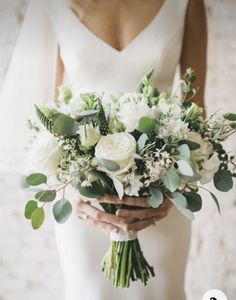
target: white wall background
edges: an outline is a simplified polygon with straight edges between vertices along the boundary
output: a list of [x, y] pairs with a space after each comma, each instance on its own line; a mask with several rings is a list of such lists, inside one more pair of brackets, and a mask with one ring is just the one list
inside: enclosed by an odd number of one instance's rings
[[[62, 279], [54, 239], [51, 221], [47, 220], [46, 226], [35, 234], [22, 216], [25, 196], [23, 191], [16, 188], [17, 177], [1, 177], [1, 203], [0, 218], [1, 222], [0, 285], [0, 300], [62, 300]], [[206, 210], [198, 214], [193, 224], [192, 244], [186, 278], [186, 287], [189, 300], [199, 300], [207, 289], [218, 288], [224, 290], [230, 300], [236, 299], [236, 188], [229, 195], [218, 194], [222, 208], [222, 218], [218, 215], [214, 205], [208, 196], [204, 194]], [[206, 0], [209, 30], [209, 54], [206, 99], [208, 114], [220, 108], [224, 111], [236, 111], [236, 83], [236, 0]], [[0, 49], [1, 53], [0, 60], [0, 87], [1, 87], [14, 47], [28, 0], [0, 0]], [[236, 153], [236, 138], [227, 147]]]

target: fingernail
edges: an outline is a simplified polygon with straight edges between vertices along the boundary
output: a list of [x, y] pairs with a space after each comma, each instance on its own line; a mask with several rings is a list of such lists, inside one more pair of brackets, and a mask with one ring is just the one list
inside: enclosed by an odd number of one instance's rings
[[117, 229], [113, 229], [112, 232], [118, 233], [120, 231]]
[[119, 208], [116, 212], [116, 215], [119, 215], [120, 211]]

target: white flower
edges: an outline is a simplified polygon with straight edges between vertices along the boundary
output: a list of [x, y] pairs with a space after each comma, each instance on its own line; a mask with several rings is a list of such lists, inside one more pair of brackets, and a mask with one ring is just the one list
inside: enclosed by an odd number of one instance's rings
[[98, 141], [100, 137], [100, 133], [97, 127], [96, 129], [92, 124], [87, 124], [85, 125], [81, 125], [79, 128], [78, 133], [80, 137], [81, 145], [87, 148], [94, 146]]
[[200, 145], [200, 148], [196, 150], [192, 151], [192, 158], [197, 161], [203, 160], [207, 160], [209, 157], [213, 152], [213, 147], [211, 143], [206, 139], [206, 140], [203, 139], [199, 133], [193, 132], [188, 132], [187, 135], [187, 139], [196, 143]]
[[62, 152], [62, 148], [60, 147], [56, 138], [50, 133], [46, 131], [41, 131], [38, 135], [31, 148], [29, 151], [28, 156], [28, 160], [32, 169], [32, 170], [46, 173], [48, 175], [56, 174], [57, 172], [57, 168], [60, 161]]
[[70, 115], [74, 117], [78, 116], [83, 110], [84, 112], [85, 107], [85, 103], [80, 97], [76, 97], [76, 96], [72, 98], [68, 103], [64, 103], [59, 107], [58, 111], [59, 111], [65, 114]]
[[59, 93], [58, 100], [61, 102], [67, 103], [71, 100], [72, 96], [72, 93], [70, 88], [64, 85], [62, 85], [58, 87]]
[[143, 184], [140, 180], [144, 177], [140, 175], [137, 175], [133, 172], [126, 176], [126, 181], [128, 184], [128, 185], [125, 189], [125, 193], [130, 196], [139, 196], [139, 193], [138, 193], [143, 186]]
[[129, 93], [131, 94], [126, 94], [124, 95], [119, 99], [120, 107], [117, 118], [123, 123], [126, 128], [126, 132], [131, 132], [138, 128], [139, 122], [139, 120], [143, 117], [153, 117], [154, 112], [153, 111], [148, 105], [147, 103], [147, 99], [141, 94], [137, 93]]
[[169, 98], [168, 100], [164, 98], [161, 98], [158, 103], [158, 106], [157, 106], [159, 113], [176, 118], [181, 118], [181, 108], [179, 104], [176, 101], [172, 102], [170, 102]]
[[202, 165], [202, 170], [199, 171], [199, 172], [201, 176], [200, 182], [201, 184], [205, 184], [209, 182], [213, 179], [214, 175], [218, 170], [221, 163], [216, 153], [214, 153], [214, 154], [210, 159], [205, 161]]
[[119, 164], [120, 168], [115, 174], [117, 175], [126, 172], [133, 166], [135, 162], [133, 156], [136, 152], [136, 142], [134, 138], [131, 134], [122, 132], [123, 133], [119, 133], [109, 134], [105, 136], [101, 136], [95, 148], [95, 157], [98, 159], [105, 159], [114, 161]]
[[165, 138], [169, 136], [173, 136], [179, 139], [185, 139], [189, 131], [188, 126], [189, 125], [180, 119], [177, 119], [171, 118], [168, 122], [160, 127], [160, 136], [161, 138]]

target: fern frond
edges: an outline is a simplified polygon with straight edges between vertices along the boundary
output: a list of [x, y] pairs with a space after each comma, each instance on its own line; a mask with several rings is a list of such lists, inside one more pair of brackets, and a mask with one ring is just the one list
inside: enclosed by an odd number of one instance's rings
[[107, 120], [103, 106], [101, 102], [100, 103], [100, 108], [97, 116], [98, 118], [98, 122], [99, 130], [102, 136], [103, 135], [107, 135], [109, 131], [108, 121]]
[[38, 118], [46, 129], [50, 132], [53, 133], [52, 127], [53, 129], [53, 123], [37, 105], [35, 105], [36, 113], [38, 117]]

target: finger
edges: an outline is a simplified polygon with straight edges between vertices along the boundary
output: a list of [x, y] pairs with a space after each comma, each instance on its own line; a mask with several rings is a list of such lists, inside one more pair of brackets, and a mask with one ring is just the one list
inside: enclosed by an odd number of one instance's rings
[[98, 221], [89, 216], [82, 212], [78, 212], [77, 216], [81, 219], [83, 220], [90, 225], [107, 233], [112, 232], [116, 232], [117, 234], [120, 230], [120, 228], [110, 223], [102, 222], [103, 221]]
[[155, 224], [155, 220], [156, 222], [157, 220], [153, 218], [151, 218], [143, 220], [128, 224], [124, 225], [121, 229], [126, 232], [129, 231], [139, 231], [153, 224]]
[[108, 223], [125, 224], [126, 222], [126, 218], [121, 216], [114, 215], [100, 210], [98, 208], [94, 207], [86, 202], [82, 201], [80, 201], [77, 206], [77, 212], [83, 212], [91, 217], [96, 220], [103, 221]]
[[150, 207], [150, 206], [147, 202], [146, 198], [144, 197], [128, 197], [126, 196], [122, 198], [122, 200], [119, 199], [118, 196], [114, 195], [105, 195], [105, 196], [97, 198], [97, 201], [100, 203], [105, 203], [118, 204], [122, 204], [134, 206], [143, 207]]
[[127, 209], [118, 209], [116, 213], [117, 216], [129, 218], [140, 219], [147, 219], [153, 217], [164, 217], [166, 216], [168, 212], [167, 208], [163, 209], [155, 208], [151, 208], [149, 209], [141, 209], [137, 210]]

